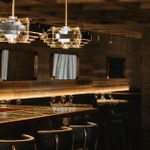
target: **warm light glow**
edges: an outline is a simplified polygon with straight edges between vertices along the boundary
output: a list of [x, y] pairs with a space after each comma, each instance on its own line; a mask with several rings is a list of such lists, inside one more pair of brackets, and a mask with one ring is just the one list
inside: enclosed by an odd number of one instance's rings
[[35, 98], [44, 97], [51, 97], [63, 95], [69, 95], [86, 94], [98, 94], [96, 93], [102, 94], [100, 93], [104, 94], [112, 92], [123, 91], [129, 91], [129, 87], [130, 86], [126, 85], [115, 86], [103, 87], [78, 87], [74, 88], [58, 89], [52, 89], [50, 90], [46, 88], [39, 90], [32, 90], [26, 89], [19, 91], [19, 89], [15, 91], [5, 92], [2, 94], [0, 94], [0, 100], [4, 100], [19, 99]]

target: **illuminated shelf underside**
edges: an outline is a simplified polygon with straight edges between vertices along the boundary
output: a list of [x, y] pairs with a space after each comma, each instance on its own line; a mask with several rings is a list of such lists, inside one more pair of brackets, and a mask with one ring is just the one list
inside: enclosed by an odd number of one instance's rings
[[58, 89], [50, 89], [28, 90], [29, 89], [24, 90], [20, 90], [5, 92], [2, 93], [4, 94], [0, 94], [0, 100], [4, 100], [19, 99], [24, 99], [37, 98], [58, 96], [67, 95], [87, 94], [90, 94], [105, 93], [103, 94], [108, 93], [120, 91], [129, 91], [129, 86], [127, 85], [121, 85], [119, 86], [98, 87], [77, 87], [70, 89], [72, 88]]

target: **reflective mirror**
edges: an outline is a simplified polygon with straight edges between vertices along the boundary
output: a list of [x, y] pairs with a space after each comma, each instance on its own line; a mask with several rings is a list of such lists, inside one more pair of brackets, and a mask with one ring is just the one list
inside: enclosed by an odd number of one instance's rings
[[0, 51], [0, 72], [1, 80], [17, 81], [18, 80], [35, 80], [37, 76], [38, 64], [38, 57], [36, 53], [32, 51], [18, 50], [9, 50], [5, 49]]

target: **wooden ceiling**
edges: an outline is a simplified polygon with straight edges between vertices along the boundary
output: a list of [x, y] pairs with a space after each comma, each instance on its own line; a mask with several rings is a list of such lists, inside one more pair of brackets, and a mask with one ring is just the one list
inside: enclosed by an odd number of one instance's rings
[[[68, 11], [69, 15], [68, 16], [68, 20], [69, 26], [79, 26], [87, 30], [96, 32], [101, 33], [107, 33], [112, 34], [129, 36], [137, 38], [141, 38], [141, 32], [143, 28], [147, 26], [150, 27], [150, 0], [68, 0], [69, 5]], [[60, 26], [64, 25], [64, 0], [16, 0], [16, 16], [21, 17], [28, 17], [32, 18], [32, 24], [39, 24]], [[9, 16], [11, 13], [11, 0], [0, 0], [0, 17]]]

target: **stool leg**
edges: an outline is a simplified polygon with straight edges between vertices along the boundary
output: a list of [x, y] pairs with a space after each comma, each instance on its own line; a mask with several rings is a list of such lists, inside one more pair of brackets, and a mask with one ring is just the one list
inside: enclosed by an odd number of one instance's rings
[[56, 145], [56, 150], [60, 149], [59, 148], [59, 138], [57, 134], [55, 135]]
[[12, 145], [12, 150], [16, 150], [15, 145]]
[[85, 128], [84, 131], [84, 148], [83, 146], [84, 150], [86, 150], [87, 140], [87, 132]]
[[74, 133], [73, 135], [73, 139], [72, 146], [72, 150], [74, 150], [74, 146], [75, 140]]

